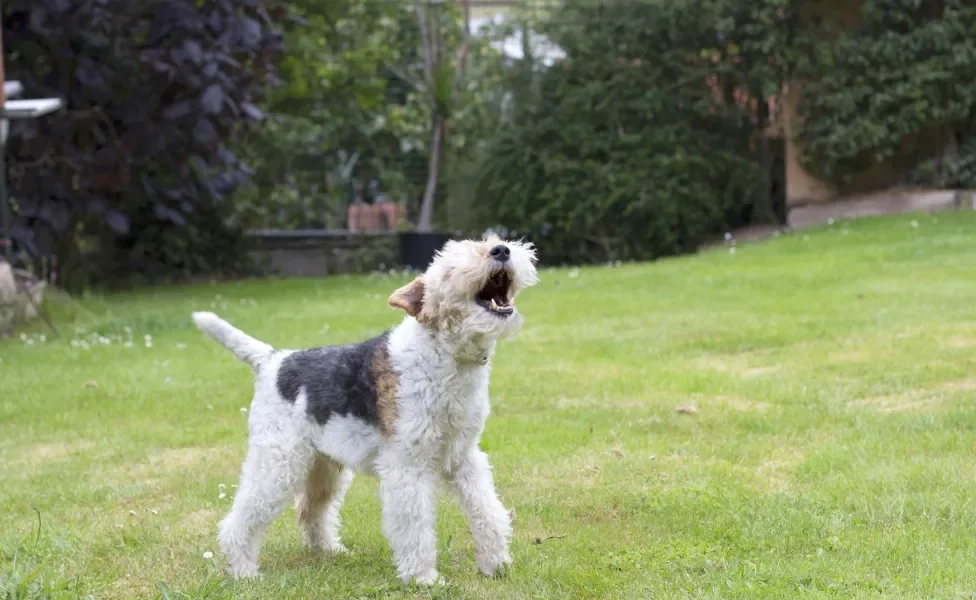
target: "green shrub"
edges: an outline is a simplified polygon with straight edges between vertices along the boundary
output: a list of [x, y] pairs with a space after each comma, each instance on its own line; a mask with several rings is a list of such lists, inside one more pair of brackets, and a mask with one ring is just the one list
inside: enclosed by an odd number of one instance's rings
[[[551, 262], [585, 262], [650, 258], [693, 250], [703, 239], [749, 221], [769, 196], [769, 157], [761, 157], [764, 142], [759, 134], [768, 116], [734, 100], [734, 89], [764, 97], [767, 91], [778, 89], [772, 74], [754, 70], [755, 61], [739, 60], [750, 46], [718, 41], [725, 2], [676, 2], [656, 4], [617, 1], [600, 5], [582, 0], [569, 2], [535, 25], [568, 55], [547, 69], [539, 70], [526, 86], [525, 66], [510, 71], [515, 106], [509, 120], [486, 145], [475, 188], [484, 223], [499, 223], [519, 234], [528, 234], [543, 246], [545, 259]], [[774, 3], [757, 3], [764, 6], [745, 7], [744, 23]], [[719, 92], [729, 95], [720, 101], [705, 80], [715, 74]]]
[[[921, 185], [974, 183], [972, 162], [976, 162], [976, 144], [966, 142], [965, 132], [972, 132], [976, 117], [976, 50], [971, 34], [976, 28], [976, 6], [967, 0], [866, 0], [859, 26], [831, 43], [821, 43], [814, 62], [801, 72], [805, 81], [800, 111], [805, 123], [798, 134], [807, 167], [822, 178], [841, 184], [849, 182], [853, 176], [886, 161], [909, 171], [922, 163], [907, 179]], [[960, 152], [943, 160], [942, 154], [955, 136]]]

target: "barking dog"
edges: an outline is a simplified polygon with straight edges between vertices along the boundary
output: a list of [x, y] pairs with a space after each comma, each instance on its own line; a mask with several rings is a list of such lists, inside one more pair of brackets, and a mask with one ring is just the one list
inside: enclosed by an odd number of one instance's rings
[[243, 333], [210, 312], [192, 315], [199, 328], [253, 368], [256, 386], [249, 415], [249, 446], [231, 511], [219, 525], [219, 541], [235, 578], [257, 575], [260, 540], [268, 526], [297, 494], [297, 515], [308, 545], [329, 552], [345, 552], [339, 537], [339, 510], [354, 473], [376, 474], [381, 480], [382, 528], [392, 548], [397, 570], [403, 582], [436, 583], [435, 488], [442, 479], [454, 490], [473, 536], [477, 566], [488, 577], [510, 562], [511, 519], [496, 494], [490, 464], [478, 445], [489, 410], [488, 388], [490, 364], [496, 341], [517, 331], [523, 321], [513, 302], [519, 290], [536, 284], [535, 250], [528, 244], [491, 238], [481, 241], [448, 242], [424, 274], [392, 294], [388, 303], [408, 313], [402, 322], [386, 334], [359, 344], [296, 351], [276, 349]]

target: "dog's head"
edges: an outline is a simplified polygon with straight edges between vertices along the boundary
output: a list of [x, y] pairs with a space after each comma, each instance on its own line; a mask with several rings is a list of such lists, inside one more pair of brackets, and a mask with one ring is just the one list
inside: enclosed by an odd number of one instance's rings
[[505, 241], [492, 235], [483, 240], [449, 241], [441, 250], [425, 273], [409, 284], [397, 290], [389, 299], [390, 305], [402, 309], [427, 328], [453, 333], [461, 336], [478, 335], [500, 337], [517, 332], [523, 319], [515, 307], [514, 300], [518, 292], [537, 283], [535, 250], [531, 244], [517, 241]]

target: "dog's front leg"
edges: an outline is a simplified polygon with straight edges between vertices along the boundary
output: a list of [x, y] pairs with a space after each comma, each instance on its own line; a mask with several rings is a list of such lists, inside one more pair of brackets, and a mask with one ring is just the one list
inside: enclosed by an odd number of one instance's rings
[[466, 452], [453, 472], [451, 479], [459, 497], [460, 505], [467, 519], [474, 541], [476, 562], [479, 569], [485, 576], [492, 576], [503, 566], [512, 564], [509, 549], [509, 542], [512, 534], [511, 517], [500, 501], [495, 490], [491, 468], [487, 455], [476, 446]]
[[428, 469], [414, 463], [412, 459], [396, 449], [392, 448], [381, 453], [377, 461], [377, 472], [380, 478], [382, 509], [382, 528], [392, 548], [399, 576], [406, 583], [415, 580], [418, 584], [429, 585], [440, 582], [436, 567], [435, 495], [435, 477]]

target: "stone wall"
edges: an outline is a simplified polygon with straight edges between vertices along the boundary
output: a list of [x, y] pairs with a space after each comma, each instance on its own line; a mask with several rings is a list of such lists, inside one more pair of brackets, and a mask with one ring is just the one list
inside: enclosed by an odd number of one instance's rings
[[334, 274], [366, 272], [389, 269], [399, 263], [399, 250], [397, 234], [391, 232], [373, 233], [353, 233], [346, 231], [318, 230], [266, 230], [250, 230], [247, 234], [251, 257], [269, 273], [286, 277], [320, 277]]
[[933, 213], [954, 210], [976, 210], [976, 190], [929, 190], [891, 189], [869, 194], [847, 196], [828, 203], [811, 204], [795, 207], [789, 212], [788, 225], [796, 230], [820, 225], [832, 221], [865, 217], [920, 212]]

